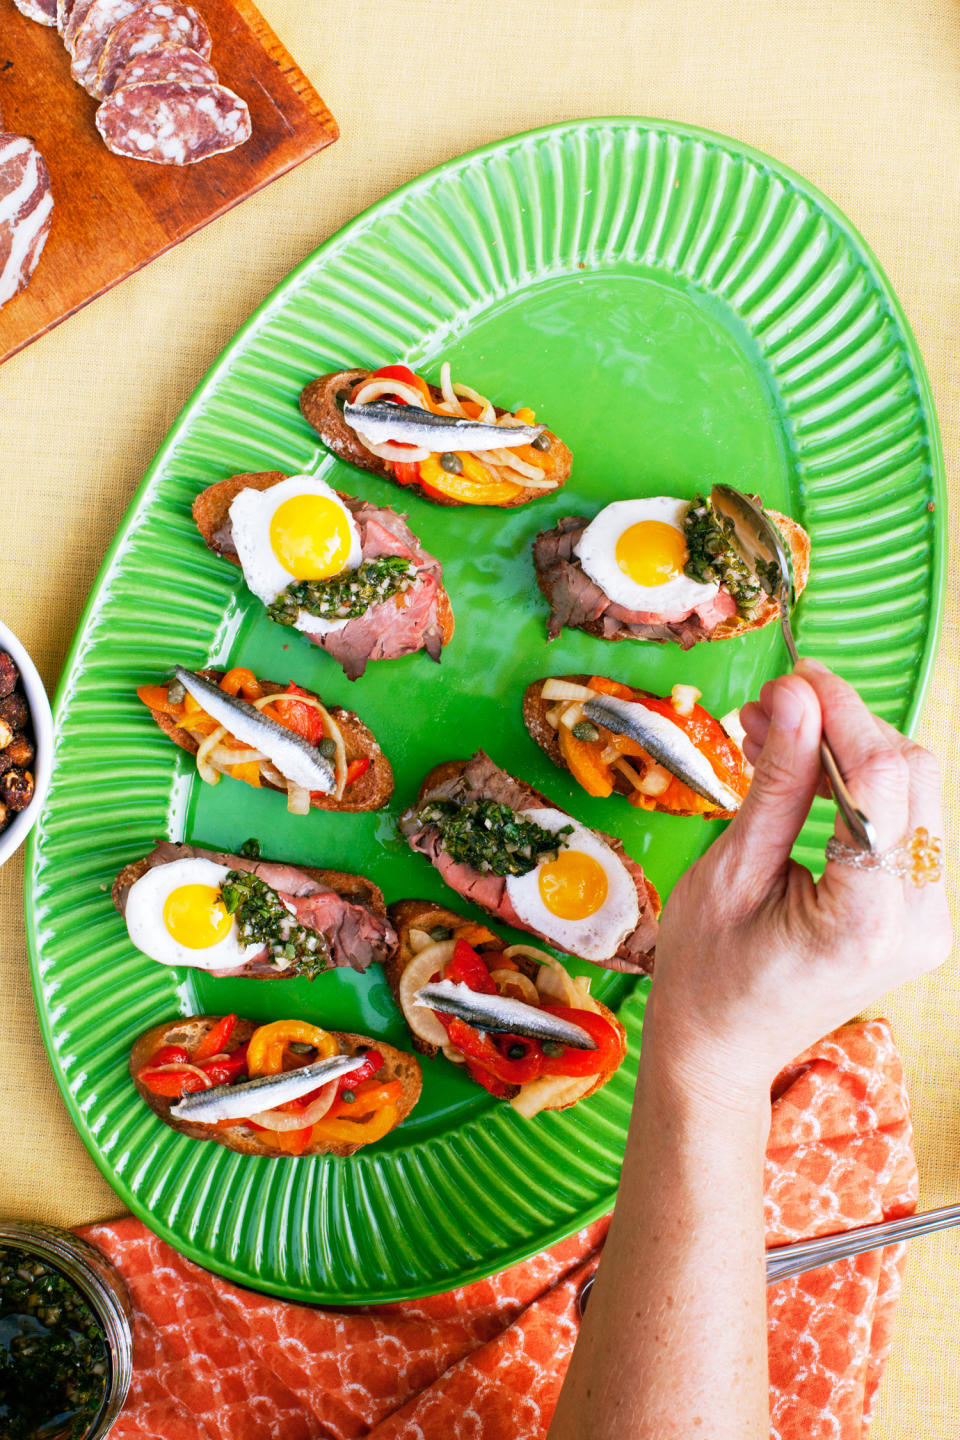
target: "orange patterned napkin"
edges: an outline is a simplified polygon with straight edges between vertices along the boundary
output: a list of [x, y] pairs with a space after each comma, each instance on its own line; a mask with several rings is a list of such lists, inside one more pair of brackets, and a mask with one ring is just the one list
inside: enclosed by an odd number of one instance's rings
[[[123, 1271], [136, 1311], [134, 1385], [111, 1440], [506, 1440], [543, 1440], [578, 1329], [577, 1298], [584, 1279], [595, 1270], [608, 1222], [600, 1220], [556, 1247], [491, 1279], [429, 1299], [344, 1313], [306, 1308], [247, 1292], [186, 1261], [132, 1218], [83, 1230]], [[847, 1026], [805, 1053], [777, 1082], [766, 1174], [768, 1243], [774, 1244], [910, 1213], [916, 1204], [916, 1171], [901, 1063], [885, 1021]], [[891, 1338], [904, 1247], [893, 1247], [781, 1283], [769, 1290], [772, 1440], [861, 1440], [869, 1424]]]

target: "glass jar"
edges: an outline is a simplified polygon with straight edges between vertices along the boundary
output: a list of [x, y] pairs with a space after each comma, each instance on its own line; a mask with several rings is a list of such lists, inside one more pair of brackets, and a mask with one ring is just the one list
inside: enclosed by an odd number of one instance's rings
[[75, 1288], [90, 1307], [102, 1330], [109, 1363], [109, 1370], [103, 1402], [82, 1440], [104, 1440], [120, 1412], [130, 1386], [132, 1371], [132, 1338], [130, 1301], [119, 1273], [100, 1251], [71, 1232], [47, 1225], [0, 1221], [0, 1249], [9, 1246], [36, 1256], [39, 1261], [61, 1273]]

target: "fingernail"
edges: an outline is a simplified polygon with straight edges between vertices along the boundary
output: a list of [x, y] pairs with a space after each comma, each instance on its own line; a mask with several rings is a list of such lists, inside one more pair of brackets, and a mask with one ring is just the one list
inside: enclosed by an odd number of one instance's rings
[[802, 657], [797, 663], [794, 670], [802, 672], [806, 671], [810, 673], [819, 674], [828, 673], [828, 668], [817, 660], [810, 657]]
[[777, 685], [774, 691], [772, 711], [772, 723], [780, 732], [791, 732], [799, 729], [803, 719], [804, 707], [801, 701], [788, 686]]

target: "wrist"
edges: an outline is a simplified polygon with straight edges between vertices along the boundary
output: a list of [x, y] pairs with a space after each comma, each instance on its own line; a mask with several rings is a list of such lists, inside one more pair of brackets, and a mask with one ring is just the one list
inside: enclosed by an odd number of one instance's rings
[[738, 1118], [747, 1126], [760, 1125], [766, 1133], [770, 1120], [770, 1090], [772, 1078], [737, 1046], [708, 1035], [699, 1034], [657, 1005], [655, 984], [644, 1015], [640, 1068], [640, 1081], [668, 1096], [674, 1106], [687, 1112], [727, 1123]]

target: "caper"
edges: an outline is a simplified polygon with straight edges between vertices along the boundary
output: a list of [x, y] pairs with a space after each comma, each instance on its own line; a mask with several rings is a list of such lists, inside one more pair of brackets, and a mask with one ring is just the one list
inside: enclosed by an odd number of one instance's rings
[[440, 942], [448, 940], [452, 937], [452, 930], [448, 927], [442, 925], [438, 925], [431, 928], [429, 933], [432, 940], [436, 942]]
[[305, 1055], [311, 1053], [315, 1047], [307, 1043], [294, 1041], [289, 1043], [289, 1048], [294, 1054]]
[[593, 742], [599, 740], [600, 736], [599, 730], [597, 726], [588, 720], [581, 720], [572, 727], [572, 733], [575, 738], [582, 741]]
[[552, 446], [552, 441], [548, 433], [544, 431], [531, 442], [533, 448], [542, 452], [547, 452], [551, 450]]
[[512, 1043], [507, 1048], [507, 1058], [515, 1060], [524, 1058], [526, 1054], [526, 1047], [520, 1043]]
[[341, 1094], [339, 1098], [346, 1103], [351, 1104], [355, 1103], [356, 1099], [356, 1095], [354, 1091], [350, 1090], [344, 1090]]
[[545, 1055], [551, 1058], [558, 1058], [562, 1056], [564, 1052], [564, 1046], [558, 1042], [548, 1040], [542, 1043], [542, 1050]]
[[184, 684], [177, 678], [171, 680], [167, 688], [167, 699], [170, 704], [179, 705], [183, 703], [186, 695], [186, 690]]
[[448, 473], [455, 475], [463, 474], [463, 464], [459, 456], [453, 452], [445, 452], [440, 455], [439, 460], [441, 468]]
[[321, 755], [328, 759], [334, 759], [337, 752], [336, 744], [333, 738], [329, 736], [325, 736], [320, 740], [318, 748]]

